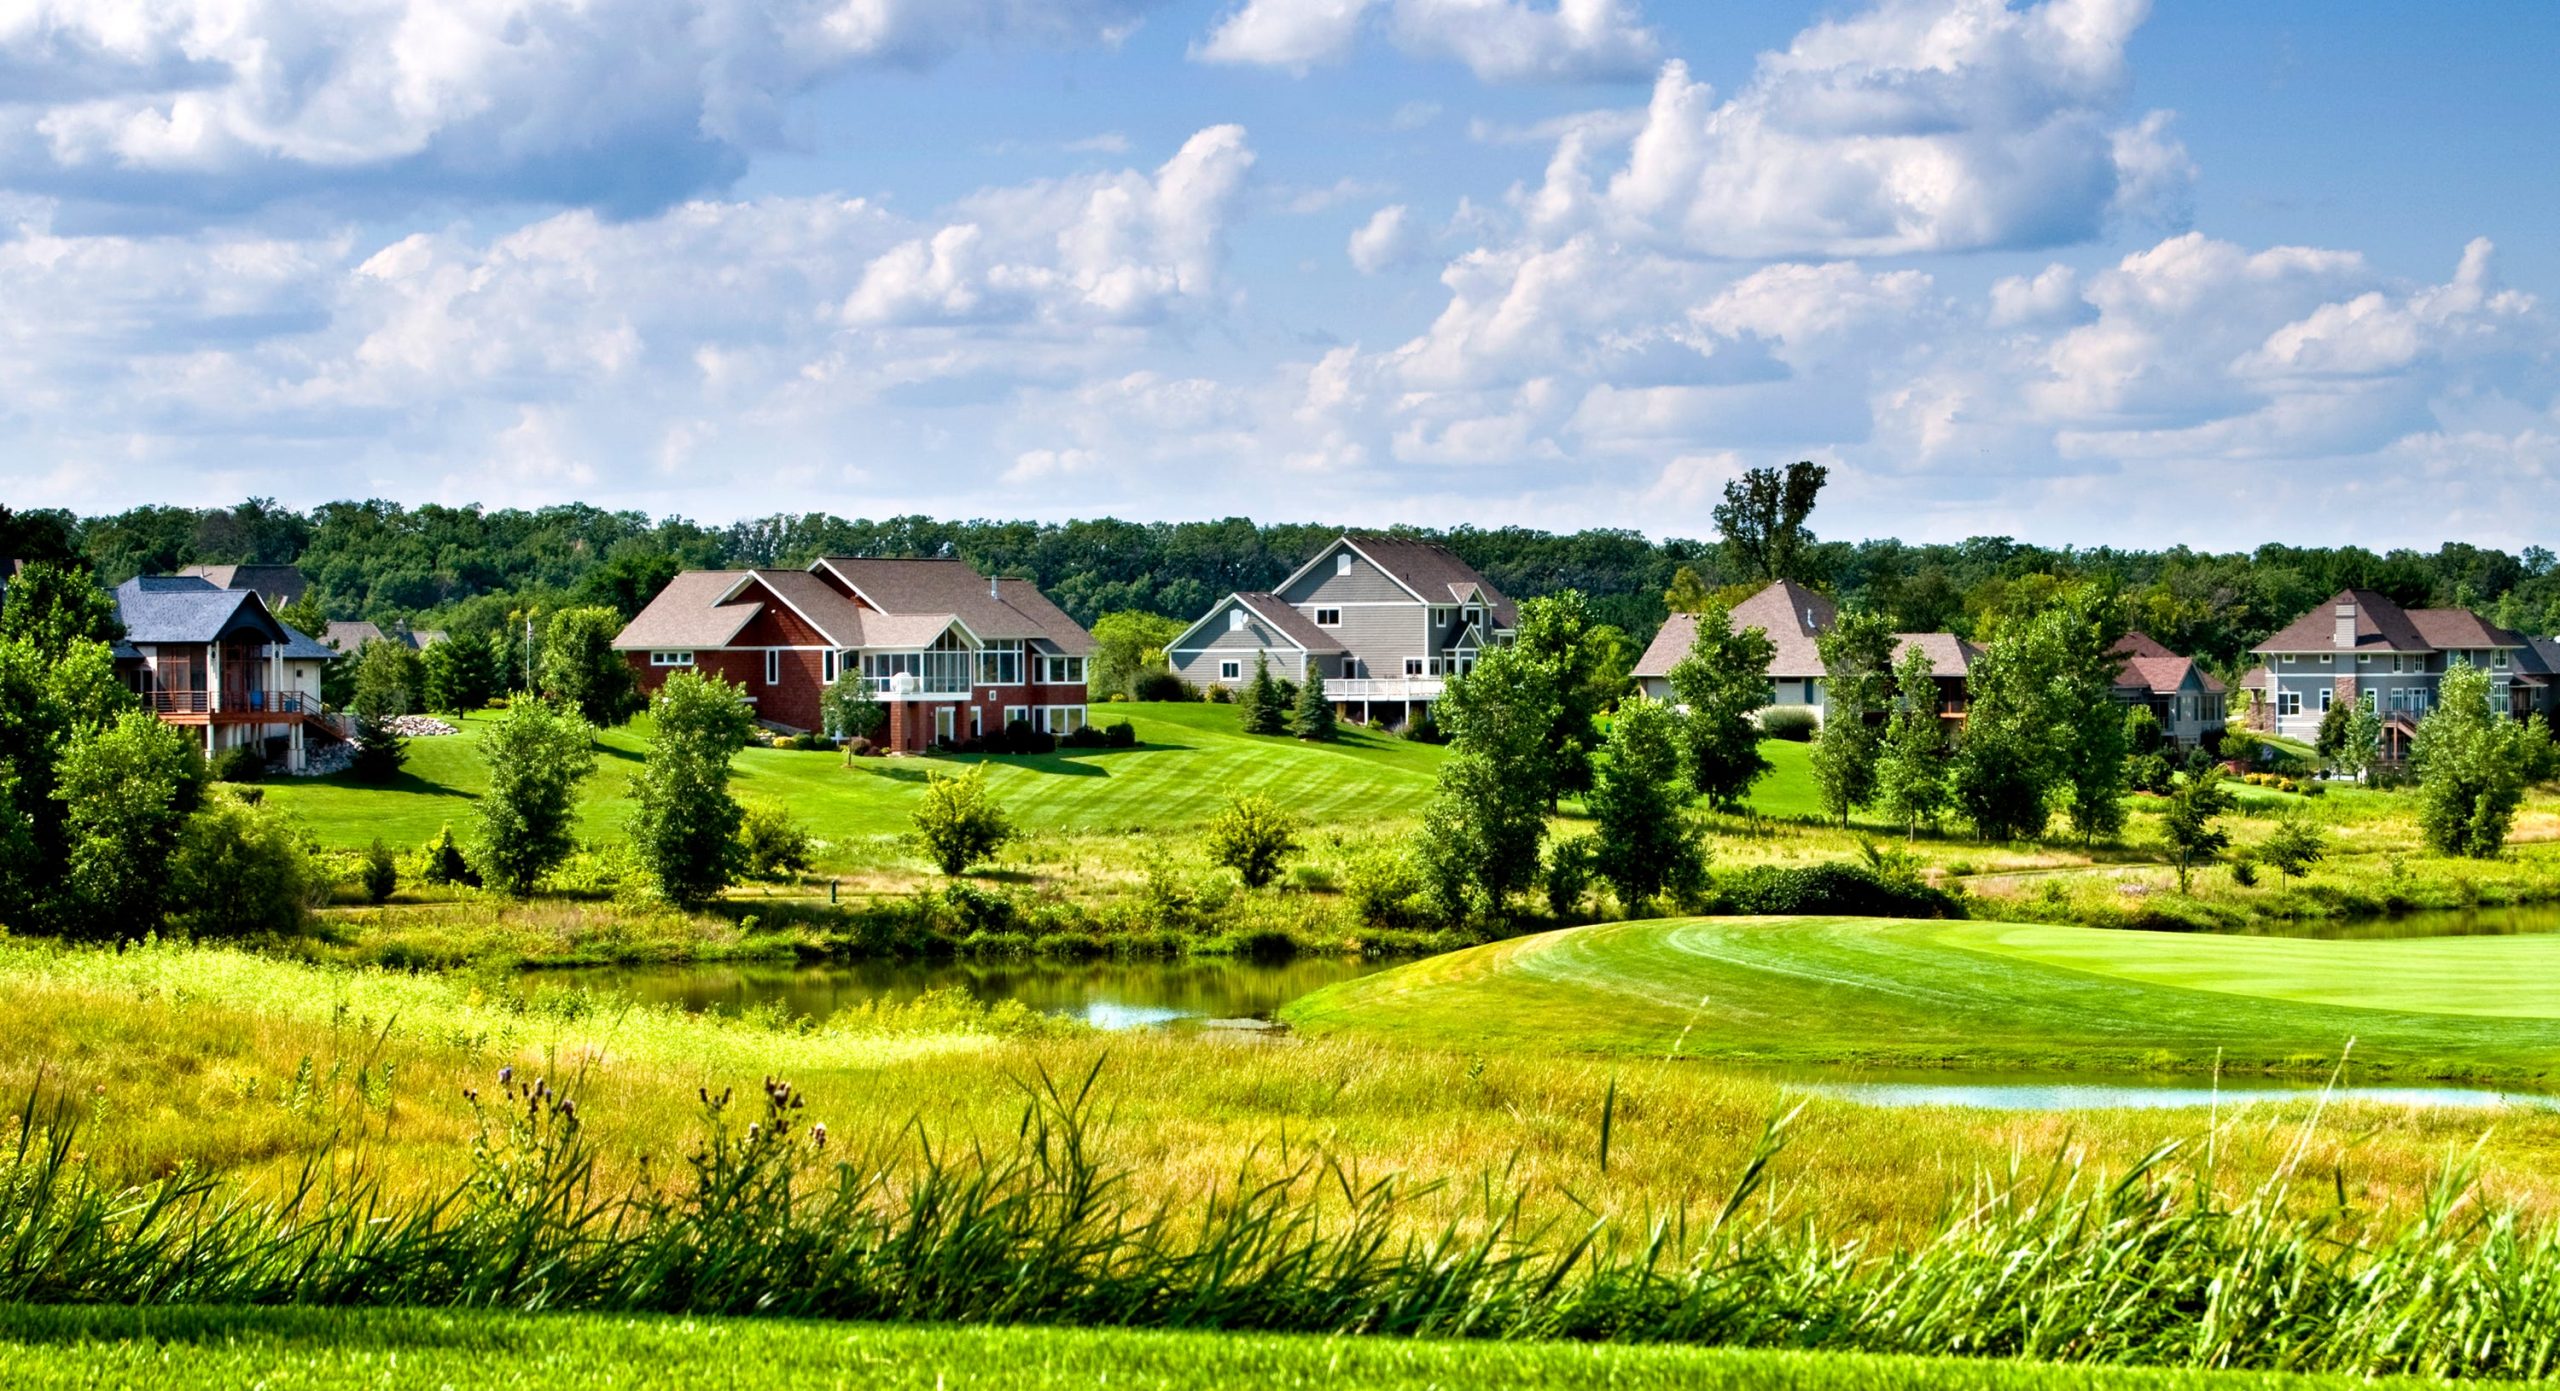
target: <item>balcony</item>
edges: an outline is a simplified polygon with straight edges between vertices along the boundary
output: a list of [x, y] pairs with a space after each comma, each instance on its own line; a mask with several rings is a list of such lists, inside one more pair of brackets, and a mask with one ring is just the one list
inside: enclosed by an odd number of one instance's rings
[[297, 691], [229, 690], [218, 693], [184, 689], [156, 689], [142, 693], [140, 699], [154, 713], [161, 716], [207, 716], [243, 721], [265, 716], [295, 717], [324, 714], [325, 708], [318, 696]]
[[1435, 677], [1360, 679], [1340, 678], [1324, 680], [1324, 694], [1327, 700], [1335, 702], [1419, 702], [1435, 700], [1444, 692], [1445, 678]]

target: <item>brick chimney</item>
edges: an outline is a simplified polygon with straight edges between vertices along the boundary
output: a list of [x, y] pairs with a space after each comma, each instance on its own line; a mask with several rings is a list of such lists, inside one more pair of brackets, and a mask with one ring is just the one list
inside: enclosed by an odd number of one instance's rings
[[2337, 605], [2335, 612], [2336, 623], [2334, 645], [2342, 650], [2352, 648], [2356, 645], [2357, 605], [2351, 600]]

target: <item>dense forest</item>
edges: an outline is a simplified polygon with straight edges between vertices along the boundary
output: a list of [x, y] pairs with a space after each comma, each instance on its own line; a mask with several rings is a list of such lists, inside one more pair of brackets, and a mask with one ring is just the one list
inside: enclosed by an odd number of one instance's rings
[[[303, 512], [255, 498], [222, 510], [150, 505], [99, 517], [0, 508], [0, 558], [85, 560], [106, 583], [196, 563], [298, 563], [331, 616], [466, 631], [499, 626], [513, 610], [599, 602], [631, 614], [680, 569], [802, 565], [820, 554], [959, 556], [986, 570], [1033, 579], [1081, 622], [1130, 608], [1190, 620], [1227, 591], [1271, 587], [1341, 528], [1317, 523], [1075, 521], [1059, 523], [780, 514], [718, 526], [575, 504], [531, 510], [335, 501]], [[1808, 540], [1790, 572], [1846, 603], [1884, 610], [1901, 630], [1975, 632], [1990, 615], [2030, 612], [2065, 581], [2096, 577], [2119, 585], [2134, 625], [2229, 672], [2247, 647], [2344, 586], [2372, 588], [2404, 604], [2474, 605], [2501, 624], [2539, 635], [2560, 631], [2560, 562], [2538, 545], [2519, 555], [2452, 542], [2432, 552], [2264, 545], [2249, 553], [2050, 548], [1998, 536], [1945, 545]], [[1644, 641], [1666, 614], [1665, 593], [1685, 566], [1711, 589], [1757, 585], [1749, 560], [1719, 540], [1649, 539], [1633, 530], [1395, 529], [1446, 544], [1514, 598], [1577, 588], [1591, 599], [1594, 616]]]

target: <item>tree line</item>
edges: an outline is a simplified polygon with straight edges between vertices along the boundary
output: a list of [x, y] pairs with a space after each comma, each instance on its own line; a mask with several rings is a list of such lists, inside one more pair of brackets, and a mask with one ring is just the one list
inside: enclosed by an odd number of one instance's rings
[[[1320, 523], [945, 520], [915, 516], [862, 521], [821, 513], [781, 514], [720, 525], [577, 504], [531, 510], [335, 501], [302, 512], [255, 498], [229, 508], [140, 507], [92, 518], [45, 510], [0, 514], [0, 559], [81, 561], [107, 583], [191, 564], [292, 563], [303, 568], [323, 617], [490, 634], [530, 613], [596, 605], [629, 617], [683, 568], [799, 567], [824, 554], [950, 556], [1036, 582], [1082, 624], [1125, 611], [1189, 622], [1230, 591], [1271, 588], [1344, 528]], [[1576, 590], [1596, 622], [1623, 630], [1640, 648], [1671, 609], [1785, 576], [1887, 617], [1892, 629], [1978, 636], [2005, 617], [2031, 613], [2066, 586], [2099, 580], [2114, 586], [2128, 623], [2228, 674], [2246, 664], [2246, 649], [2343, 587], [2371, 588], [2405, 605], [2474, 606], [2502, 625], [2535, 634], [2560, 632], [2560, 560], [2540, 545], [2514, 553], [2455, 542], [2431, 551], [2265, 545], [2246, 552], [2049, 547], [1997, 536], [1943, 544], [1818, 539], [1803, 524], [1823, 480], [1816, 465], [1753, 471], [1718, 510], [1716, 539], [1650, 539], [1635, 530], [1593, 529], [1563, 535], [1524, 527], [1395, 527], [1395, 533], [1443, 543], [1516, 600]]]

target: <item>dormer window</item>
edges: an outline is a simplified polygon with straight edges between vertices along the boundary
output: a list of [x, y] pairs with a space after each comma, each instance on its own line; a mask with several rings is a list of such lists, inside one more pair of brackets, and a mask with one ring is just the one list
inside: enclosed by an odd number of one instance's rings
[[1352, 572], [1353, 564], [1353, 557], [1346, 551], [1336, 555], [1335, 572], [1337, 576], [1347, 576]]
[[1247, 617], [1245, 610], [1240, 606], [1230, 609], [1229, 620], [1229, 631], [1241, 631], [1246, 627]]

